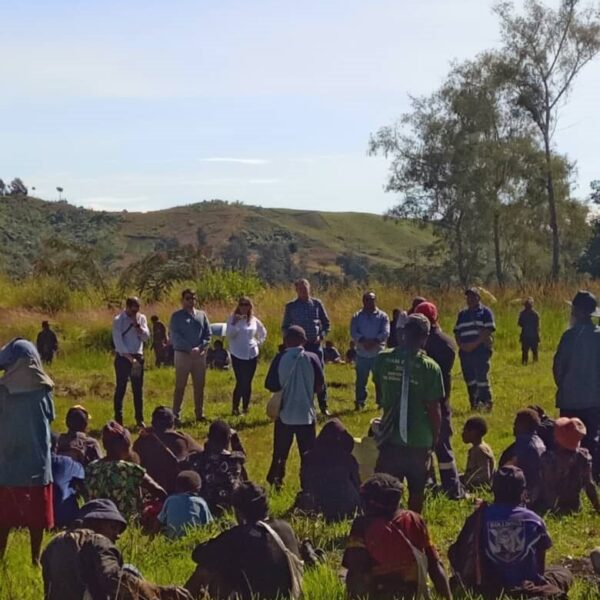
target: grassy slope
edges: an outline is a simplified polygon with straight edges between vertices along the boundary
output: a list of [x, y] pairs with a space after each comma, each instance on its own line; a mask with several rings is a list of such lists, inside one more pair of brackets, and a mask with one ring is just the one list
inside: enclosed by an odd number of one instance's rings
[[[510, 443], [513, 414], [521, 407], [533, 402], [541, 404], [553, 415], [554, 386], [551, 375], [552, 352], [568, 319], [561, 292], [553, 300], [541, 305], [543, 338], [540, 363], [525, 368], [520, 365], [516, 319], [518, 308], [509, 293], [495, 306], [498, 328], [496, 351], [493, 361], [492, 378], [496, 403], [494, 411], [489, 417], [490, 432], [486, 439], [498, 455]], [[111, 415], [113, 377], [110, 355], [98, 353], [82, 353], [73, 342], [52, 368], [52, 375], [57, 382], [57, 427], [61, 427], [68, 406], [83, 402], [93, 414], [92, 427], [95, 433]], [[137, 564], [149, 579], [164, 583], [183, 583], [194, 567], [189, 557], [194, 544], [212, 535], [227, 524], [226, 519], [209, 530], [198, 531], [175, 543], [159, 538], [149, 541], [131, 527], [120, 543], [126, 561]], [[308, 536], [327, 551], [328, 565], [308, 574], [306, 584], [307, 598], [318, 600], [343, 599], [343, 590], [337, 575], [339, 563], [349, 524], [325, 525], [321, 520], [293, 517], [292, 521], [300, 538]], [[231, 420], [238, 429], [248, 452], [250, 477], [264, 483], [271, 452], [272, 427], [263, 414], [268, 394], [261, 388], [267, 365], [262, 361], [255, 382], [255, 394], [250, 416]], [[550, 553], [550, 562], [561, 561], [570, 556], [583, 557], [598, 543], [600, 535], [600, 516], [594, 514], [585, 498], [583, 514], [561, 519], [548, 518], [548, 526], [555, 545]], [[41, 596], [40, 577], [28, 564], [27, 536], [20, 533], [12, 536], [4, 573], [0, 565], [0, 600], [38, 600]], [[376, 412], [372, 409], [356, 415], [352, 410], [354, 374], [350, 367], [342, 365], [327, 368], [333, 411], [341, 417], [354, 435], [362, 435]], [[444, 556], [464, 520], [473, 508], [470, 501], [454, 503], [441, 498], [429, 497], [425, 514], [433, 539]], [[233, 377], [230, 373], [209, 372], [207, 388], [207, 411], [210, 417], [228, 417]], [[328, 294], [324, 298], [335, 324], [334, 337], [341, 347], [347, 342], [347, 318], [358, 302], [358, 296], [341, 291]], [[149, 369], [146, 382], [146, 414], [157, 404], [170, 402], [173, 383], [173, 371]], [[282, 303], [290, 296], [286, 290], [268, 292], [258, 298], [258, 314], [263, 317], [274, 339]], [[298, 459], [294, 448], [284, 491], [272, 497], [273, 513], [287, 515], [298, 488]], [[459, 433], [469, 413], [465, 390], [457, 365], [453, 398], [455, 432]], [[389, 311], [396, 304], [407, 305], [409, 297], [400, 290], [380, 290], [381, 306]], [[444, 328], [449, 331], [460, 300], [454, 295], [440, 301]], [[598, 591], [580, 580], [570, 598], [598, 598]], [[464, 467], [467, 449], [455, 433], [454, 444], [459, 466]], [[188, 422], [184, 429], [198, 438], [205, 436], [206, 428]], [[210, 313], [215, 321], [225, 317], [226, 308], [211, 307]], [[126, 407], [126, 421], [133, 419], [131, 401], [128, 396]], [[190, 419], [192, 415], [189, 392], [185, 407], [185, 417]], [[62, 317], [64, 326], [78, 316], [70, 315]], [[8, 334], [2, 325], [2, 339]]]
[[11, 274], [20, 274], [26, 271], [39, 252], [44, 240], [54, 236], [85, 244], [94, 244], [109, 263], [124, 264], [153, 250], [157, 242], [176, 238], [181, 244], [196, 243], [196, 232], [199, 226], [205, 230], [209, 247], [216, 256], [233, 232], [246, 230], [256, 239], [263, 239], [277, 232], [298, 243], [300, 253], [310, 270], [337, 270], [334, 264], [336, 256], [349, 249], [369, 257], [374, 261], [394, 266], [410, 249], [423, 246], [431, 240], [431, 233], [410, 224], [385, 221], [378, 215], [354, 213], [335, 213], [278, 209], [269, 209], [217, 202], [210, 202], [145, 213], [102, 213], [75, 207], [65, 203], [51, 203], [36, 199], [1, 198], [0, 203], [0, 259]]

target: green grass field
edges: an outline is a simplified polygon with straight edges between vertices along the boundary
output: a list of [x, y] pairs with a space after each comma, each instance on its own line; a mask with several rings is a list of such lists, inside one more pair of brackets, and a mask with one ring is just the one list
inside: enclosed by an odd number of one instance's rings
[[[543, 338], [540, 363], [526, 367], [521, 366], [516, 321], [520, 306], [514, 301], [519, 292], [501, 294], [495, 307], [498, 329], [492, 372], [495, 407], [488, 419], [490, 432], [487, 438], [497, 456], [510, 443], [513, 416], [516, 410], [531, 403], [542, 404], [550, 414], [554, 414], [554, 386], [551, 374], [552, 355], [558, 339], [568, 322], [568, 307], [563, 303], [573, 292], [569, 289], [550, 292], [539, 303]], [[64, 355], [57, 360], [50, 371], [56, 382], [57, 430], [62, 430], [66, 409], [73, 404], [85, 404], [92, 414], [91, 428], [95, 434], [111, 416], [113, 381], [110, 353], [81, 349], [84, 328], [105, 327], [109, 313], [82, 313], [57, 317], [58, 326], [67, 336]], [[299, 538], [310, 538], [327, 552], [327, 564], [305, 575], [306, 598], [328, 600], [345, 596], [339, 577], [340, 560], [350, 522], [329, 525], [318, 519], [299, 518], [289, 514], [298, 486], [298, 457], [294, 448], [289, 467], [289, 475], [282, 493], [271, 495], [272, 513], [290, 518]], [[183, 583], [192, 571], [191, 551], [196, 543], [213, 535], [232, 520], [226, 518], [211, 528], [198, 531], [179, 541], [172, 542], [160, 537], [150, 540], [131, 527], [119, 543], [126, 561], [137, 565], [148, 579], [161, 583]], [[272, 426], [263, 413], [268, 394], [262, 387], [268, 361], [262, 361], [255, 382], [255, 393], [250, 415], [229, 421], [238, 429], [248, 453], [248, 471], [253, 480], [264, 482], [270, 459]], [[548, 525], [554, 544], [548, 562], [562, 562], [587, 555], [600, 541], [600, 516], [593, 513], [586, 498], [582, 514], [561, 519], [549, 518]], [[23, 532], [11, 535], [6, 559], [0, 567], [0, 600], [38, 600], [42, 597], [41, 574], [30, 566], [27, 536]], [[373, 407], [371, 389], [369, 410], [358, 414], [353, 411], [354, 373], [348, 365], [337, 365], [326, 368], [333, 413], [340, 417], [355, 436], [365, 435], [370, 419], [377, 414]], [[451, 502], [441, 497], [428, 497], [424, 514], [433, 539], [443, 556], [473, 507], [472, 501]], [[359, 291], [337, 290], [323, 296], [334, 323], [333, 337], [342, 350], [347, 342], [347, 322], [359, 303]], [[210, 371], [207, 381], [206, 412], [210, 418], [229, 417], [233, 374]], [[174, 377], [173, 370], [149, 368], [146, 375], [146, 416], [158, 404], [170, 404]], [[460, 469], [464, 467], [467, 449], [460, 440], [461, 426], [470, 414], [463, 381], [457, 364], [452, 402], [454, 409], [454, 445]], [[259, 316], [270, 315], [265, 321], [272, 334], [267, 351], [271, 354], [277, 341], [276, 331], [283, 302], [291, 295], [289, 290], [269, 290], [257, 298]], [[41, 315], [5, 311], [0, 337], [4, 341], [18, 331], [32, 332]], [[445, 329], [450, 330], [455, 313], [462, 300], [458, 293], [446, 293], [439, 302]], [[396, 304], [407, 306], [410, 296], [405, 290], [383, 289], [380, 295], [382, 308], [389, 310]], [[600, 592], [588, 582], [579, 579], [570, 597], [579, 599], [599, 597]], [[204, 439], [207, 428], [188, 422], [183, 429], [199, 439]], [[208, 307], [214, 321], [224, 318], [230, 308]], [[133, 424], [132, 402], [127, 396], [126, 423]], [[192, 416], [191, 396], [188, 391], [184, 416], [189, 420]], [[166, 316], [169, 306], [155, 307]]]

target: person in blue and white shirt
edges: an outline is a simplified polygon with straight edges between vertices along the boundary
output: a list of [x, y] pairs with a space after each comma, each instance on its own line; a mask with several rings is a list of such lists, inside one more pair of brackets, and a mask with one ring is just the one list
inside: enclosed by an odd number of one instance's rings
[[491, 410], [493, 403], [489, 378], [489, 374], [492, 351], [493, 339], [492, 335], [496, 328], [492, 311], [481, 303], [480, 290], [474, 286], [465, 291], [467, 307], [459, 312], [454, 332], [459, 349], [459, 354], [463, 376], [467, 386], [470, 402], [472, 409], [484, 409]]

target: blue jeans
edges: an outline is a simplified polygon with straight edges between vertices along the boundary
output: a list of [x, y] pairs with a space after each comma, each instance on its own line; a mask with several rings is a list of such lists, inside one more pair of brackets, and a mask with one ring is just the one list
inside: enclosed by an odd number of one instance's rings
[[355, 363], [356, 376], [355, 389], [355, 401], [358, 406], [364, 406], [368, 395], [367, 390], [367, 385], [369, 376], [372, 372], [375, 361], [377, 357], [376, 356], [370, 357], [365, 357], [357, 356]]

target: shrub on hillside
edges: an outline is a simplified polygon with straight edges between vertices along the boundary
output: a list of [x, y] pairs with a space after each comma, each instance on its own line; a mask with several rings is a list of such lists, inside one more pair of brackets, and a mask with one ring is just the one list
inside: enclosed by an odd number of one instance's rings
[[200, 279], [194, 282], [193, 286], [201, 303], [212, 302], [231, 302], [236, 300], [241, 296], [246, 295], [251, 296], [259, 292], [263, 286], [257, 275], [251, 271], [244, 272], [227, 270], [212, 267], [206, 270]]

